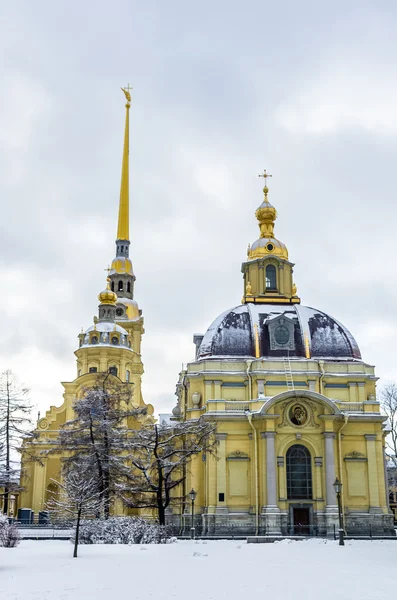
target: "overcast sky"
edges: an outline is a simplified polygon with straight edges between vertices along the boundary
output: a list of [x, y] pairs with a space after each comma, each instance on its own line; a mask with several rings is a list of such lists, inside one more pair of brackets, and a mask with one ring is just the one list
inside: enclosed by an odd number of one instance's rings
[[175, 385], [180, 367], [194, 357], [193, 333], [203, 333], [218, 314], [240, 302], [243, 290], [240, 268], [248, 245], [259, 236], [254, 212], [262, 200], [260, 173], [265, 167], [272, 175], [269, 198], [279, 212], [275, 235], [287, 244], [302, 302], [330, 313], [349, 328], [358, 341], [364, 360], [375, 365], [382, 381], [396, 378], [395, 356], [397, 291], [396, 271], [397, 47], [397, 4], [391, 0], [353, 1], [184, 0], [84, 0], [13, 0], [0, 6], [0, 191], [1, 205], [0, 258], [1, 300], [0, 369], [12, 368], [31, 389], [32, 402], [42, 411], [62, 403], [62, 382], [76, 378], [75, 352], [80, 327], [89, 328], [97, 311], [97, 294], [104, 286], [107, 266], [114, 256], [125, 105], [120, 86], [129, 82], [134, 86], [131, 114], [130, 181], [131, 255], [136, 275], [135, 297], [144, 313], [146, 331], [143, 344], [145, 402], [152, 402], [158, 412], [170, 411], [175, 404]]

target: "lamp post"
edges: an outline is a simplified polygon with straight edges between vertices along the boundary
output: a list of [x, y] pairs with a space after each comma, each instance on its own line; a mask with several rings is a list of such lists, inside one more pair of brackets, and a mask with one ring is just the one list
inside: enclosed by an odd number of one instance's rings
[[189, 494], [191, 501], [191, 539], [195, 539], [195, 535], [194, 518], [194, 504], [197, 492], [192, 488]]
[[343, 546], [344, 544], [344, 534], [342, 518], [341, 502], [341, 498], [342, 484], [339, 480], [337, 477], [333, 485], [337, 496], [338, 507], [339, 525], [339, 545]]

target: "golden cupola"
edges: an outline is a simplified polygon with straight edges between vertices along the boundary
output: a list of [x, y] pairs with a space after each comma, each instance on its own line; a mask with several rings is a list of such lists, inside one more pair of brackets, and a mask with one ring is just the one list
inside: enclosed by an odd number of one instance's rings
[[300, 303], [296, 287], [293, 281], [293, 265], [289, 260], [287, 246], [274, 236], [274, 224], [277, 217], [277, 212], [274, 206], [269, 202], [268, 195], [269, 191], [266, 180], [272, 176], [265, 171], [262, 176], [265, 180], [265, 185], [263, 189], [264, 197], [263, 202], [256, 211], [255, 215], [258, 221], [261, 236], [248, 248], [247, 261], [242, 264], [242, 271], [244, 275], [244, 288], [243, 303], [267, 303], [271, 304]]
[[113, 291], [112, 291], [110, 286], [111, 282], [110, 278], [108, 276], [107, 280], [107, 284], [106, 289], [100, 292], [98, 296], [98, 301], [99, 299], [100, 304], [113, 305], [115, 305], [117, 300], [117, 294]]
[[[254, 259], [270, 255], [278, 256], [288, 260], [288, 251], [285, 245], [274, 236], [274, 224], [277, 217], [277, 212], [274, 206], [268, 201], [268, 194], [269, 190], [266, 184], [263, 189], [264, 199], [262, 203], [256, 211], [255, 215], [259, 223], [260, 235], [259, 239], [254, 242], [248, 249], [248, 259]], [[263, 178], [271, 177], [265, 172]]]

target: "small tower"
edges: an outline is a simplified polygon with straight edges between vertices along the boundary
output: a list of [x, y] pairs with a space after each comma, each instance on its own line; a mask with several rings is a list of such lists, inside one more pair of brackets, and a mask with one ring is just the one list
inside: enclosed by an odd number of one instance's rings
[[244, 290], [243, 303], [258, 303], [299, 304], [300, 300], [297, 294], [297, 290], [293, 280], [293, 270], [294, 264], [288, 260], [288, 250], [284, 243], [277, 239], [274, 235], [274, 224], [277, 217], [277, 212], [268, 199], [269, 190], [266, 183], [267, 178], [272, 176], [265, 171], [260, 177], [265, 178], [264, 199], [255, 214], [259, 224], [260, 236], [247, 250], [247, 261], [242, 264], [242, 270], [244, 277]]
[[98, 322], [114, 322], [116, 317], [116, 308], [117, 294], [111, 290], [110, 286], [111, 282], [110, 277], [108, 277], [106, 289], [101, 292], [98, 296], [98, 299], [100, 303], [98, 308], [99, 310], [99, 315]]

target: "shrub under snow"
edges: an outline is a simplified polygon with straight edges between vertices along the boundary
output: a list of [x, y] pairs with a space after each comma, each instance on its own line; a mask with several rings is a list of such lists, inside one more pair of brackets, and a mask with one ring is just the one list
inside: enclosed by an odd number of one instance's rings
[[163, 544], [168, 543], [174, 540], [166, 526], [161, 526], [155, 523], [151, 523], [140, 517], [112, 517], [106, 520], [104, 519], [96, 519], [83, 521], [80, 527], [79, 540], [79, 544]]
[[18, 530], [15, 524], [9, 523], [8, 518], [4, 515], [0, 513], [0, 547], [4, 547], [11, 548], [16, 547], [19, 543], [20, 539], [20, 535]]

